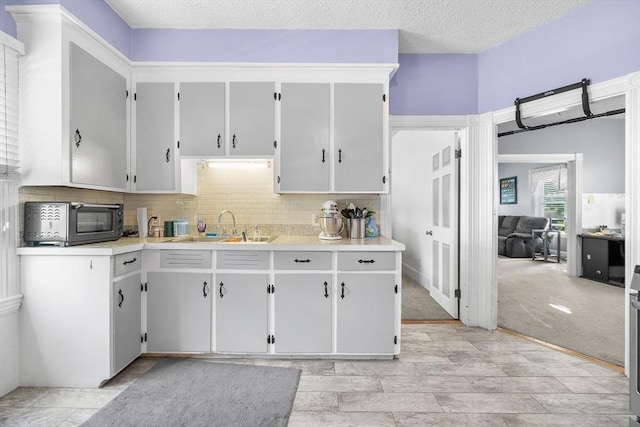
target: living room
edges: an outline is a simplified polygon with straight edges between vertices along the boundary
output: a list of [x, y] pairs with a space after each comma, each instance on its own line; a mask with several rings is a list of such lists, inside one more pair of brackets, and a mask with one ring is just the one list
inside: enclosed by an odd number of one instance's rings
[[[620, 240], [623, 254], [625, 190], [625, 156], [624, 152], [625, 126], [624, 113], [609, 117], [550, 127], [531, 132], [508, 133], [518, 128], [514, 123], [500, 126], [498, 132], [506, 134], [498, 138], [500, 202], [499, 207], [497, 276], [498, 280], [498, 326], [583, 354], [621, 366], [624, 362], [624, 279], [610, 280], [590, 280], [584, 277], [582, 263], [583, 257], [582, 238], [578, 235], [594, 233]], [[526, 124], [531, 126], [559, 122], [582, 113], [564, 111], [533, 119]], [[621, 100], [606, 103], [592, 103], [597, 112], [614, 111]]]

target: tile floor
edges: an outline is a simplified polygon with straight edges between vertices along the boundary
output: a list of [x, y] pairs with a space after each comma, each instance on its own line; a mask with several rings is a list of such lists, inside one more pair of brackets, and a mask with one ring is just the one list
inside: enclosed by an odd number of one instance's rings
[[[381, 361], [283, 360], [242, 359], [232, 361], [236, 363], [299, 367], [302, 374], [289, 423], [289, 427], [312, 426], [529, 426], [628, 426], [628, 381], [624, 375], [512, 335], [456, 325], [403, 325], [402, 353], [397, 359]], [[140, 358], [101, 389], [19, 388], [0, 399], [0, 426], [78, 426], [123, 390], [157, 361], [152, 358]]]

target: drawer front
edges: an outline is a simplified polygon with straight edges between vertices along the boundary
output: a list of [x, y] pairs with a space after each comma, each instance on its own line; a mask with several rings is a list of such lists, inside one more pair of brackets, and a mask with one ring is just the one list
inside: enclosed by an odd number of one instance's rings
[[134, 271], [141, 270], [142, 262], [142, 251], [133, 251], [135, 252], [130, 252], [116, 255], [114, 265], [114, 276], [118, 276]]
[[395, 252], [340, 252], [338, 255], [338, 270], [348, 271], [369, 270], [395, 270]]
[[274, 252], [274, 266], [276, 270], [327, 270], [331, 269], [331, 252], [310, 252], [287, 251], [283, 252]]
[[217, 251], [217, 268], [221, 269], [264, 270], [269, 268], [269, 257], [270, 253], [267, 251]]
[[211, 268], [212, 258], [211, 251], [205, 250], [160, 250], [160, 268], [198, 268], [207, 269]]

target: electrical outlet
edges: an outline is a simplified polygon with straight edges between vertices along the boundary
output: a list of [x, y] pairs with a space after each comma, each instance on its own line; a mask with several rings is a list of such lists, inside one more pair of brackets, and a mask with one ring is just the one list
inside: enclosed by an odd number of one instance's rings
[[317, 225], [318, 223], [318, 215], [316, 214], [312, 214], [311, 223], [313, 225]]

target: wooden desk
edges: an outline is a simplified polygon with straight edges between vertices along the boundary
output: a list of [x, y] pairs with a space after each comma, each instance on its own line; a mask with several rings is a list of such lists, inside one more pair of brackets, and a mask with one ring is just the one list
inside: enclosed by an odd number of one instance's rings
[[625, 274], [624, 267], [625, 263], [624, 250], [624, 238], [613, 237], [605, 235], [582, 234], [577, 236], [582, 239], [582, 277], [589, 279], [623, 287], [625, 280]]

